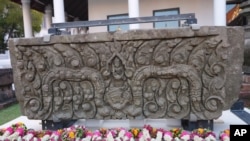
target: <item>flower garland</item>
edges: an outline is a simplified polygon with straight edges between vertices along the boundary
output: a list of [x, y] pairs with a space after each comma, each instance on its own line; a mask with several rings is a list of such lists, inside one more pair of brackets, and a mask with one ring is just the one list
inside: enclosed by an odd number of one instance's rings
[[[170, 130], [166, 130], [161, 128], [155, 128], [149, 125], [145, 125], [142, 129], [136, 128], [132, 128], [128, 130], [124, 128], [113, 128], [111, 129], [103, 128], [93, 131], [89, 130], [84, 126], [75, 125], [68, 128], [61, 129], [54, 131], [48, 130], [36, 131], [32, 129], [27, 129], [23, 123], [17, 123], [5, 129], [0, 129], [0, 140], [9, 141], [15, 140], [20, 141], [216, 141], [216, 136], [214, 132], [208, 129], [204, 128], [200, 128], [196, 129], [191, 132], [184, 130], [181, 128], [174, 128]], [[230, 141], [230, 136], [229, 128], [225, 130], [220, 132], [219, 137], [219, 141]]]
[[199, 128], [194, 130], [193, 130], [191, 134], [191, 140], [198, 141], [203, 141], [204, 139], [210, 141], [216, 141], [216, 137], [215, 133], [208, 129], [204, 128]]
[[26, 133], [27, 127], [23, 124], [25, 123], [20, 122], [15, 124], [14, 124], [11, 126], [5, 129], [1, 129], [0, 132], [0, 141], [5, 140], [12, 140], [10, 141], [17, 139], [21, 139]]

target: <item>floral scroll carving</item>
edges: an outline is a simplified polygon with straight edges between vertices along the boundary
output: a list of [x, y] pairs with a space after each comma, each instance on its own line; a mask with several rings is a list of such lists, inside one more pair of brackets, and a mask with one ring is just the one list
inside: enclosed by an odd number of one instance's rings
[[59, 43], [40, 45], [16, 45], [12, 52], [13, 56], [16, 60], [16, 65], [15, 72], [18, 77], [15, 82], [20, 82], [21, 86], [18, 93], [23, 96], [20, 101], [23, 101], [22, 108], [24, 114], [33, 119], [53, 120], [55, 121], [84, 118], [111, 119], [156, 118], [167, 118], [188, 119], [192, 113], [199, 119], [213, 119], [219, 117], [225, 106], [227, 94], [227, 68], [229, 64], [229, 57], [231, 49], [228, 40], [218, 35], [208, 36], [181, 37], [170, 39], [154, 39], [118, 40], [94, 42], [70, 43]]

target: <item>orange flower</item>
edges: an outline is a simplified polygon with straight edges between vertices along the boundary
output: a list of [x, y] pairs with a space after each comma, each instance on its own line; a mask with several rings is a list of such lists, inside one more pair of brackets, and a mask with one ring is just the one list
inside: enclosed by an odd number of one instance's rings
[[62, 129], [58, 129], [57, 131], [60, 135], [61, 133], [62, 135], [63, 131]]
[[224, 131], [229, 137], [230, 135], [230, 130], [228, 129]]
[[74, 139], [75, 137], [75, 133], [72, 131], [70, 131], [69, 134], [69, 138]]
[[132, 128], [131, 131], [135, 138], [136, 137], [139, 135], [139, 129], [137, 128]]
[[152, 130], [153, 133], [156, 133], [157, 131], [156, 127], [155, 129], [154, 127]]
[[105, 128], [100, 128], [100, 130], [99, 130], [102, 135], [105, 135], [107, 133], [107, 129]]
[[152, 131], [150, 133], [151, 137], [155, 138], [157, 135], [157, 129], [156, 128], [152, 128]]
[[172, 131], [175, 132], [179, 130], [177, 128], [173, 128]]

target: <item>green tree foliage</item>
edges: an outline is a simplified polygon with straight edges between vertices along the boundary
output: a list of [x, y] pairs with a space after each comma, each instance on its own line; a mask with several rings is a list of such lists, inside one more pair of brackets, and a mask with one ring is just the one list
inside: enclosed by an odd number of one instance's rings
[[[7, 49], [7, 43], [9, 39], [10, 38], [24, 37], [23, 20], [22, 9], [21, 5], [19, 5], [10, 1], [11, 0], [1, 0], [0, 9], [0, 53]], [[32, 9], [31, 13], [32, 19], [32, 26], [33, 32], [39, 32], [41, 27], [42, 20], [43, 14]]]

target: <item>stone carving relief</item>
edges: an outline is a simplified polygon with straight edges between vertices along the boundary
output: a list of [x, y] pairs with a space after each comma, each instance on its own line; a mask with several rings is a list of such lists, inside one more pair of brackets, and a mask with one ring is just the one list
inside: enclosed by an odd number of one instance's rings
[[228, 65], [228, 58], [229, 44], [227, 40], [223, 40], [219, 35], [212, 36], [166, 39], [160, 39], [142, 40], [144, 39], [122, 41], [86, 42], [78, 44], [76, 43], [58, 43], [47, 45], [35, 46], [16, 45], [14, 53], [17, 63], [16, 71], [19, 80], [22, 84], [21, 95], [23, 95], [23, 106], [24, 114], [33, 119], [53, 120], [57, 121], [71, 119], [89, 118], [106, 119], [161, 118], [167, 118], [188, 119], [192, 113], [199, 119], [210, 119], [217, 118], [221, 113], [224, 107], [226, 97], [227, 97], [225, 84], [227, 80], [226, 71]]

